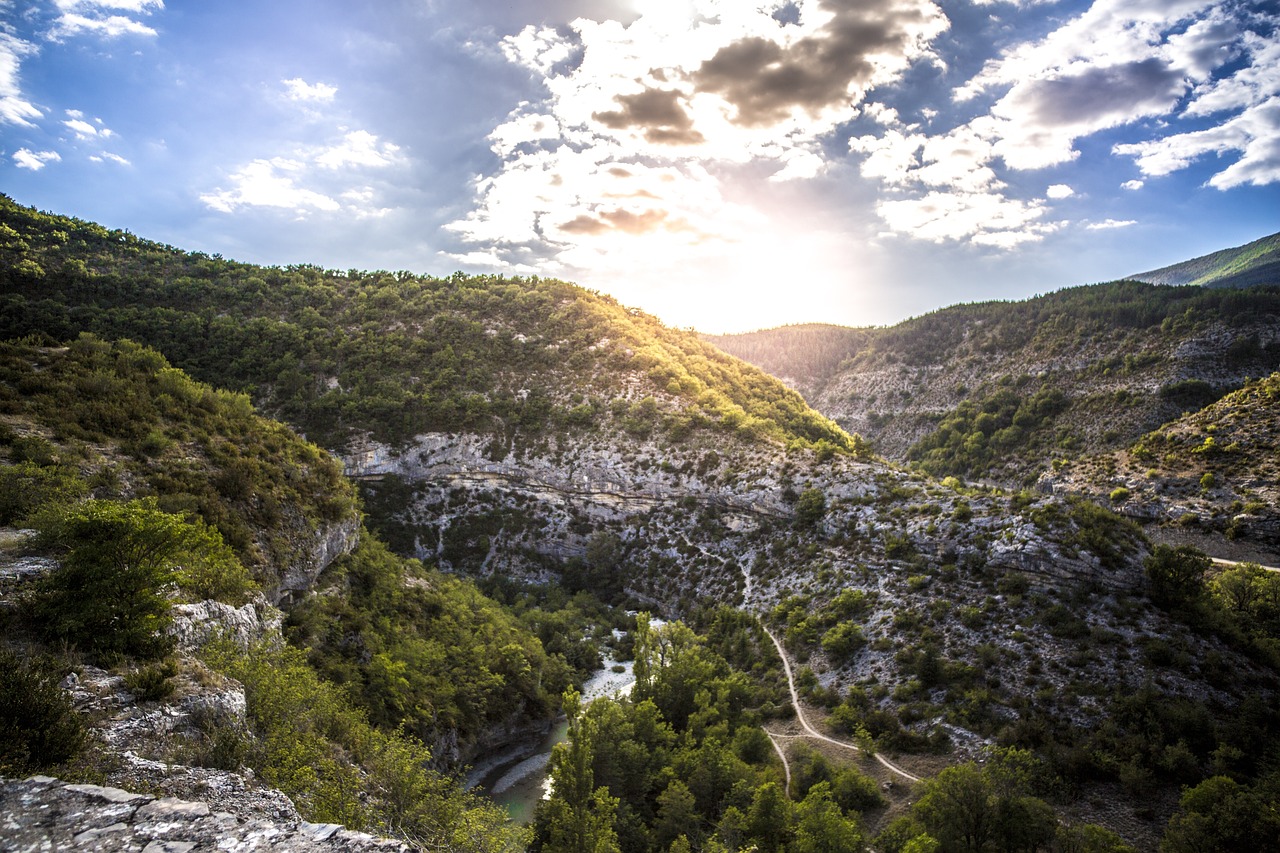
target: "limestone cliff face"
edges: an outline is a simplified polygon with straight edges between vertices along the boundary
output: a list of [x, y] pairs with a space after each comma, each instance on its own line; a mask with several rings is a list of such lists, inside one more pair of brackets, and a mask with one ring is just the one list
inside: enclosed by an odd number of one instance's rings
[[269, 596], [273, 605], [286, 606], [299, 600], [311, 590], [322, 572], [336, 559], [353, 551], [358, 544], [361, 521], [357, 515], [353, 514], [349, 517], [313, 528], [304, 528], [298, 532], [298, 541], [292, 557], [284, 566], [278, 583], [269, 590]]
[[232, 853], [270, 850], [279, 853], [363, 853], [369, 851], [408, 853], [416, 848], [402, 842], [380, 839], [333, 824], [313, 824], [300, 820], [294, 811], [271, 815], [265, 807], [250, 807], [243, 792], [214, 788], [197, 800], [136, 793], [117, 788], [85, 784], [67, 784], [51, 777], [37, 776], [22, 780], [0, 780], [0, 819], [4, 850], [89, 850], [112, 851], [146, 850], [152, 853], [185, 853], [196, 850], [217, 850]]
[[[636, 439], [616, 434], [554, 439], [544, 445], [495, 456], [485, 437], [430, 434], [401, 449], [368, 443], [346, 454], [346, 467], [375, 502], [391, 478], [407, 489], [407, 502], [394, 513], [401, 544], [421, 558], [462, 571], [540, 577], [569, 559], [587, 562], [587, 569], [612, 573], [632, 594], [673, 610], [708, 597], [760, 607], [811, 581], [806, 565], [816, 561], [802, 555], [780, 560], [771, 536], [793, 536], [813, 543], [837, 563], [889, 566], [903, 562], [896, 554], [943, 555], [1061, 579], [1134, 588], [1141, 575], [1120, 564], [1105, 569], [1098, 557], [1074, 546], [1069, 523], [1055, 528], [1007, 513], [1007, 499], [993, 492], [965, 495], [884, 464], [838, 456], [822, 459], [812, 452], [712, 437], [680, 444]], [[810, 525], [798, 520], [798, 496], [806, 490], [820, 492], [826, 508], [820, 521]], [[617, 536], [617, 553], [598, 553], [591, 548], [603, 536]], [[963, 525], [951, 521], [961, 503], [970, 517]]]

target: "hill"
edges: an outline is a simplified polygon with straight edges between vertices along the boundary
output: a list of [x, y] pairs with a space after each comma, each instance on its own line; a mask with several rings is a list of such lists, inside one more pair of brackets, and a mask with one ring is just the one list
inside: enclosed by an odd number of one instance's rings
[[[842, 425], [863, 435], [876, 451], [891, 459], [913, 463], [936, 476], [950, 475], [1009, 484], [1030, 484], [1059, 457], [1123, 447], [1183, 412], [1197, 409], [1254, 377], [1267, 375], [1280, 366], [1280, 287], [1222, 290], [1117, 282], [1069, 289], [1023, 301], [952, 306], [889, 328], [861, 330], [862, 345], [829, 374], [803, 378], [810, 403]], [[788, 329], [777, 330], [778, 349], [789, 350]], [[716, 341], [732, 353], [739, 342], [730, 336]]]
[[[468, 584], [393, 558], [361, 527], [355, 492], [333, 456], [254, 412], [246, 397], [194, 382], [155, 352], [130, 342], [109, 344], [86, 334], [62, 348], [13, 341], [0, 346], [0, 639], [0, 774], [53, 770], [67, 776], [192, 797], [216, 792], [241, 820], [307, 818], [444, 841], [461, 836], [473, 825], [489, 826], [494, 850], [514, 838], [502, 815], [427, 766], [446, 767], [451, 755], [431, 752], [422, 742], [472, 744], [496, 725], [548, 724], [552, 691], [569, 683], [568, 664], [545, 654], [538, 639]], [[340, 656], [302, 631], [317, 611], [343, 614], [326, 625], [345, 628], [344, 642], [378, 650], [374, 665], [416, 668], [398, 687], [377, 681], [375, 667], [335, 666]], [[418, 790], [415, 804], [396, 799], [404, 785]], [[287, 606], [291, 645], [285, 645], [283, 614], [272, 602]], [[385, 707], [415, 707], [415, 713], [386, 714]], [[486, 691], [439, 687], [485, 683]], [[550, 679], [541, 688], [516, 673]]]
[[1109, 501], [1118, 511], [1147, 522], [1161, 525], [1183, 535], [1213, 532], [1225, 536], [1230, 543], [1251, 543], [1272, 554], [1280, 553], [1280, 471], [1277, 465], [1277, 451], [1280, 447], [1280, 373], [1252, 382], [1199, 411], [1185, 415], [1144, 436], [1126, 449], [1065, 462], [1043, 476], [1042, 482], [1052, 490], [1092, 495], [1100, 501]]
[[1274, 234], [1239, 247], [1223, 250], [1204, 256], [1147, 272], [1130, 275], [1129, 279], [1157, 284], [1172, 285], [1196, 285], [1208, 287], [1245, 287], [1280, 284], [1280, 234]]

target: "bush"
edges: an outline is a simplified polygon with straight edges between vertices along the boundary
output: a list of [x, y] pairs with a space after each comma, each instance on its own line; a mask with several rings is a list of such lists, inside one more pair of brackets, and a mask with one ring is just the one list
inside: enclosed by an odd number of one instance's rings
[[175, 688], [170, 679], [177, 674], [177, 667], [171, 659], [165, 661], [143, 666], [127, 674], [124, 678], [125, 687], [139, 701], [145, 702], [162, 700], [171, 696]]
[[108, 656], [126, 654], [148, 660], [165, 656], [173, 641], [163, 633], [171, 618], [168, 594], [174, 586], [185, 586], [201, 597], [241, 598], [250, 584], [246, 573], [214, 530], [159, 510], [154, 499], [127, 502], [93, 501], [43, 515], [34, 521], [45, 545], [66, 550], [60, 566], [40, 580], [31, 606], [50, 639], [69, 642], [93, 654]]
[[85, 740], [85, 726], [47, 666], [36, 666], [7, 650], [0, 649], [0, 775], [25, 775], [73, 758], [83, 747]]

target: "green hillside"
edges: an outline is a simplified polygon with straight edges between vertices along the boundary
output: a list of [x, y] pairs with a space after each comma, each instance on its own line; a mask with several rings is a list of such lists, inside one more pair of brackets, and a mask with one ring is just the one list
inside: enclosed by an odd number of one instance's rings
[[[754, 335], [772, 340], [773, 368], [802, 388], [811, 404], [849, 430], [864, 436], [876, 451], [892, 459], [913, 462], [935, 476], [951, 475], [1015, 484], [1029, 484], [1058, 457], [1102, 449], [1118, 449], [1181, 413], [1197, 409], [1252, 378], [1280, 368], [1280, 285], [1222, 290], [1125, 281], [1066, 289], [1018, 302], [994, 302], [952, 306], [887, 328], [828, 332], [826, 339], [860, 342], [832, 371], [828, 364], [808, 375], [801, 344], [789, 327]], [[742, 357], [761, 357], [733, 336], [716, 342]]]
[[608, 421], [620, 428], [669, 432], [710, 429], [785, 442], [820, 443], [855, 453], [858, 441], [810, 409], [800, 396], [766, 374], [730, 357], [691, 334], [666, 328], [654, 318], [573, 285], [551, 279], [453, 275], [442, 279], [405, 273], [324, 270], [314, 266], [262, 267], [175, 249], [78, 220], [36, 212], [3, 198], [0, 207], [0, 337], [40, 334], [55, 342], [88, 330], [106, 339], [127, 338], [153, 346], [198, 379], [249, 393], [261, 407], [329, 447], [341, 446], [356, 433], [397, 445], [422, 432], [464, 430], [528, 439]]
[[1245, 287], [1280, 284], [1280, 232], [1236, 248], [1227, 249], [1151, 271], [1130, 275], [1130, 279], [1164, 285], [1193, 285], [1209, 287]]
[[[428, 768], [448, 765], [448, 755], [433, 756], [426, 743], [472, 741], [498, 722], [545, 724], [574, 672], [561, 655], [547, 655], [537, 637], [472, 585], [394, 557], [360, 525], [356, 495], [336, 459], [279, 424], [257, 416], [246, 398], [193, 381], [154, 351], [130, 342], [110, 344], [86, 334], [63, 348], [18, 341], [0, 344], [0, 691], [0, 775], [55, 769], [65, 776], [140, 785], [138, 771], [112, 746], [84, 738], [85, 727], [105, 731], [120, 721], [102, 713], [71, 716], [42, 674], [76, 672], [86, 680], [115, 678], [140, 703], [176, 702], [165, 712], [180, 720], [192, 695], [210, 694], [188, 730], [129, 742], [145, 760], [232, 772], [247, 767], [291, 796], [305, 817], [448, 843], [486, 826], [487, 846], [456, 849], [508, 849], [517, 834], [491, 805], [462, 793], [451, 779]], [[208, 610], [226, 618], [227, 640], [180, 641], [169, 628]], [[243, 721], [216, 716], [227, 675], [244, 687]], [[288, 647], [281, 644], [277, 618], [261, 591], [291, 604]], [[413, 677], [388, 680], [387, 672], [408, 672]], [[345, 530], [341, 545], [326, 535]], [[341, 626], [341, 648], [330, 640]], [[295, 583], [282, 595], [282, 579]]]

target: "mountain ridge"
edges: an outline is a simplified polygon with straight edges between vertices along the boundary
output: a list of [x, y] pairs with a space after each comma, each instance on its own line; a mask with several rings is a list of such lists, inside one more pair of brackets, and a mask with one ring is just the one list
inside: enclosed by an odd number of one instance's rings
[[1264, 237], [1241, 246], [1217, 251], [1209, 254], [1149, 271], [1125, 276], [1129, 279], [1164, 285], [1195, 285], [1209, 287], [1250, 287], [1255, 285], [1280, 283], [1280, 233]]

